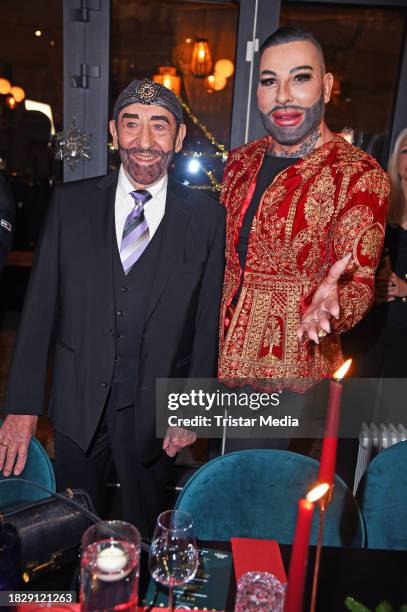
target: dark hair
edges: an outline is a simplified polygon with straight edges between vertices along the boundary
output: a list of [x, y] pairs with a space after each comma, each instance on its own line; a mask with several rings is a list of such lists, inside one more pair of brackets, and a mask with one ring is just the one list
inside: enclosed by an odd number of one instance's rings
[[307, 41], [314, 45], [320, 57], [323, 69], [325, 69], [324, 53], [320, 44], [313, 34], [298, 27], [288, 26], [284, 26], [279, 28], [272, 34], [265, 39], [260, 48], [260, 57], [267, 48], [297, 41]]

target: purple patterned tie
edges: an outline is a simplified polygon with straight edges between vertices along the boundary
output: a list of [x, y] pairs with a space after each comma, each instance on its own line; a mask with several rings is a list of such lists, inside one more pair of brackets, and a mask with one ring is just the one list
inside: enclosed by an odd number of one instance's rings
[[151, 193], [146, 190], [136, 190], [130, 193], [135, 202], [134, 208], [128, 215], [124, 226], [120, 249], [120, 255], [125, 275], [127, 275], [135, 264], [149, 243], [149, 230], [147, 221], [144, 214], [144, 206], [152, 197]]

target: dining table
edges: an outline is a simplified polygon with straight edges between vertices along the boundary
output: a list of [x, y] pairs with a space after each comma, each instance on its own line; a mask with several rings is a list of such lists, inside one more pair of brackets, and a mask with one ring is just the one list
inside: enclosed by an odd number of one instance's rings
[[[321, 559], [316, 607], [316, 612], [346, 612], [345, 598], [352, 597], [373, 612], [377, 605], [384, 600], [390, 602], [395, 612], [403, 605], [407, 605], [407, 550], [378, 550], [363, 548], [322, 547]], [[23, 587], [29, 591], [78, 590], [79, 584], [79, 561], [70, 564], [56, 572], [41, 576]], [[225, 597], [215, 609], [233, 612], [236, 593], [236, 582], [234, 569], [231, 563]], [[316, 548], [310, 545], [308, 567], [305, 587], [303, 612], [309, 611]], [[150, 579], [146, 552], [141, 552], [139, 602], [143, 600]], [[231, 553], [231, 542], [198, 542], [198, 547], [220, 552]], [[283, 564], [288, 575], [291, 546], [282, 544], [279, 547]], [[211, 589], [211, 577], [209, 577], [207, 588]], [[254, 555], [253, 560], [253, 569], [256, 569], [256, 560]], [[201, 609], [212, 609], [204, 606]]]

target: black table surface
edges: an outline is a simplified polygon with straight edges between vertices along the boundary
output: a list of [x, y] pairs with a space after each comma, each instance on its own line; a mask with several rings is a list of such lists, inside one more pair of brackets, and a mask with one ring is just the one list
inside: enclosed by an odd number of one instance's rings
[[[407, 551], [338, 548], [324, 547], [322, 551], [318, 591], [317, 612], [344, 612], [346, 608], [344, 602], [347, 596], [351, 596], [372, 610], [382, 601], [388, 600], [396, 612], [401, 604], [407, 604]], [[40, 577], [24, 588], [35, 591], [50, 590], [67, 590], [78, 585], [77, 566], [71, 564], [58, 572]], [[311, 593], [312, 577], [315, 554], [315, 547], [310, 547], [307, 577], [303, 611], [308, 612]], [[140, 595], [143, 595], [148, 577], [147, 564], [147, 555], [142, 553]], [[226, 611], [233, 611], [235, 595], [235, 578], [232, 572]], [[230, 550], [230, 544], [223, 542], [201, 542], [202, 546], [224, 550]], [[288, 574], [288, 569], [291, 546], [280, 545], [281, 555]]]

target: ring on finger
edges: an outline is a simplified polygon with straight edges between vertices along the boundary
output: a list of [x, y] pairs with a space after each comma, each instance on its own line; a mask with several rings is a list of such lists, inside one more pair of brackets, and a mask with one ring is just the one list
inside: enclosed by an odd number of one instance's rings
[[328, 334], [329, 333], [322, 329], [320, 329], [317, 333], [319, 339], [321, 339], [327, 336]]
[[9, 445], [5, 442], [4, 441], [0, 441], [0, 445], [4, 446], [8, 448]]

